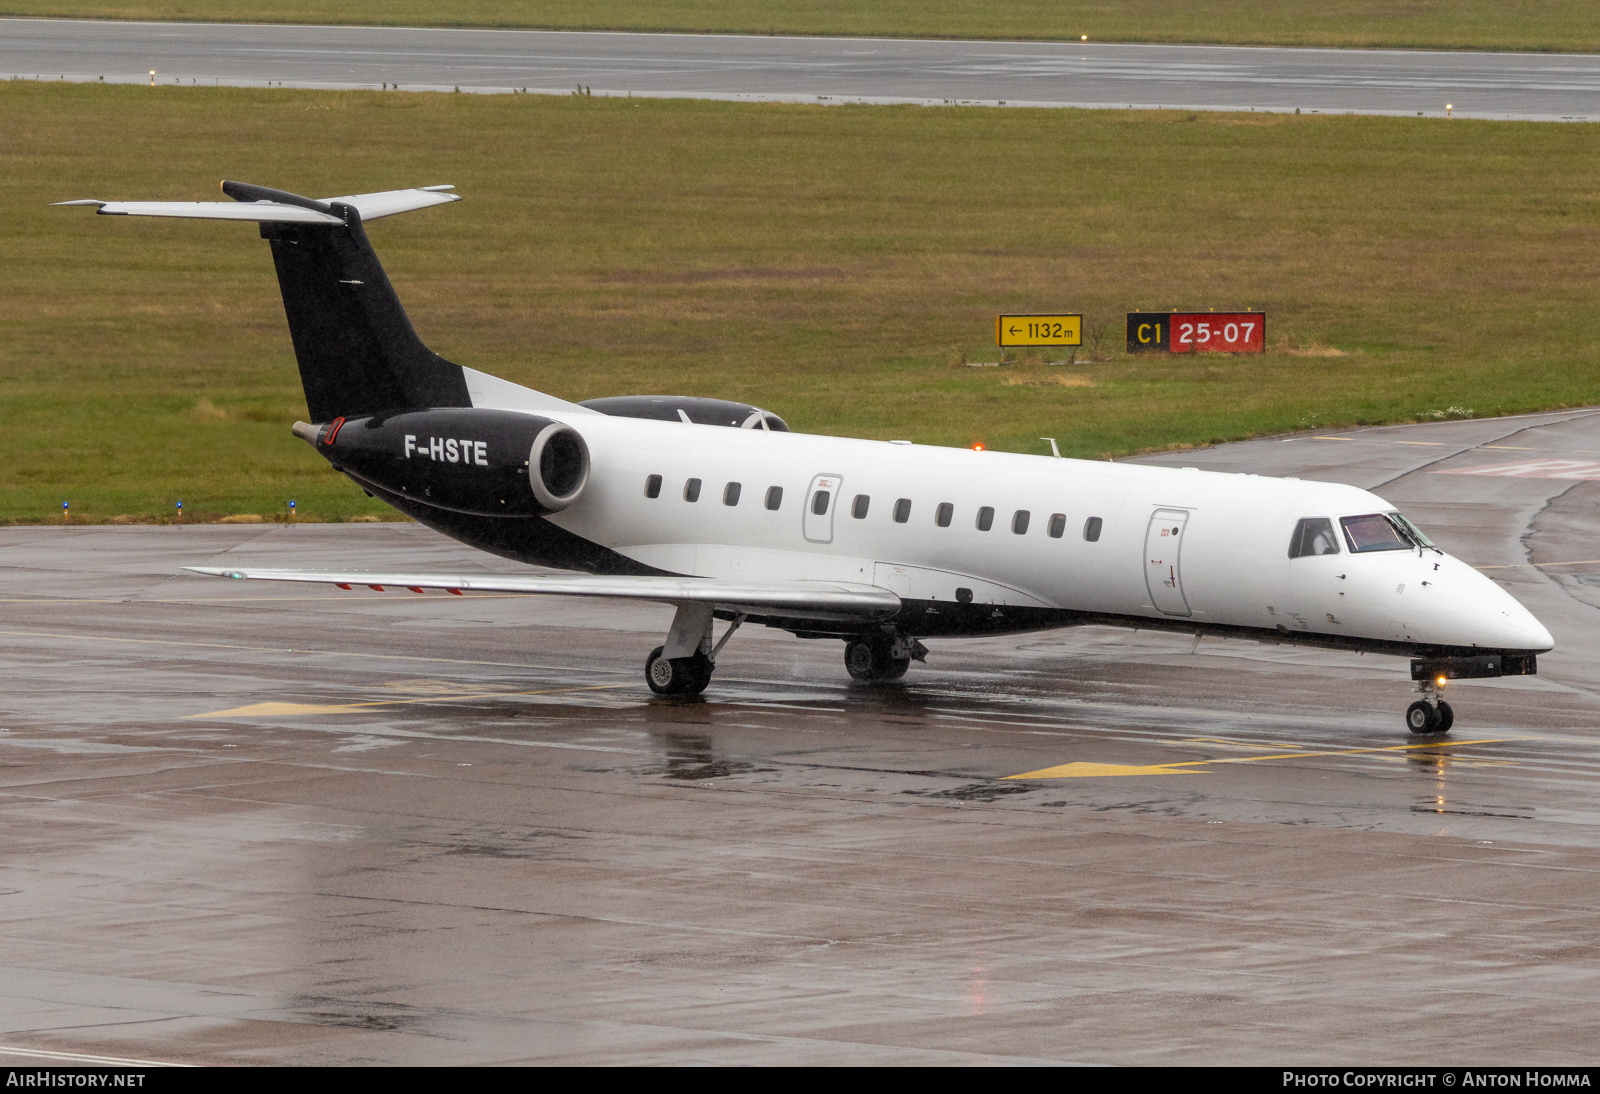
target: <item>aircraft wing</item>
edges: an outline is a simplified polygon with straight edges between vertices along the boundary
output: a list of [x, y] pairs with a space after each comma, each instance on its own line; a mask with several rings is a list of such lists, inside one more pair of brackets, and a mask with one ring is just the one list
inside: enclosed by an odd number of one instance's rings
[[460, 594], [468, 591], [522, 594], [602, 597], [678, 604], [704, 604], [720, 610], [829, 621], [874, 620], [890, 617], [901, 608], [900, 598], [888, 590], [868, 585], [815, 581], [759, 583], [688, 577], [629, 576], [600, 576], [581, 574], [456, 575], [201, 567], [185, 567], [193, 573], [234, 579], [324, 583], [347, 588], [361, 584], [380, 591], [391, 587], [419, 592], [430, 587]]

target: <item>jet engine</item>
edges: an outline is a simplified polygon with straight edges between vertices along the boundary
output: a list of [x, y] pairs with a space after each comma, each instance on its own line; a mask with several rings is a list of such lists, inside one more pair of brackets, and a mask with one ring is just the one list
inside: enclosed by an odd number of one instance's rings
[[546, 418], [509, 411], [467, 408], [437, 408], [332, 420], [318, 425], [295, 422], [294, 433], [312, 444], [335, 468], [360, 483], [446, 510], [486, 516], [534, 516], [563, 510], [581, 496], [589, 477], [590, 457], [583, 437], [570, 426]]

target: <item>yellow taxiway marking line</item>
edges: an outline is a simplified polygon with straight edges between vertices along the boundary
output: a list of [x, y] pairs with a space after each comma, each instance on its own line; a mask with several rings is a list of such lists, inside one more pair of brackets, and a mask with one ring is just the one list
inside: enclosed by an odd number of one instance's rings
[[1534, 451], [1534, 448], [1526, 446], [1483, 445], [1478, 447], [1485, 449], [1501, 450]]
[[1513, 564], [1505, 564], [1485, 565], [1473, 567], [1480, 570], [1508, 568], [1537, 568], [1578, 565], [1600, 565], [1600, 559], [1595, 560], [1580, 560], [1560, 562]]
[[1405, 441], [1394, 441], [1395, 444], [1419, 446], [1449, 446], [1444, 442], [1427, 442]]
[[464, 699], [540, 695], [621, 688], [633, 685], [620, 683], [612, 684], [501, 692], [475, 692], [451, 695], [438, 695], [404, 699], [366, 701], [341, 704], [307, 704], [287, 702], [265, 702], [201, 714], [187, 715], [184, 719], [198, 719], [236, 717], [271, 717], [352, 712], [373, 707], [454, 701]]
[[1317, 436], [1312, 439], [1330, 441], [1354, 441], [1356, 438], [1343, 437], [1337, 436]]
[[1373, 748], [1293, 752], [1244, 757], [1229, 757], [1207, 760], [1187, 761], [1148, 765], [1125, 765], [1082, 762], [1075, 762], [1002, 778], [1012, 780], [1098, 777], [1136, 775], [1169, 775], [1202, 773], [1191, 769], [1215, 764], [1246, 763], [1282, 759], [1399, 752], [1415, 750], [1505, 742], [1511, 739], [1477, 739], [1479, 740], [1443, 741]]

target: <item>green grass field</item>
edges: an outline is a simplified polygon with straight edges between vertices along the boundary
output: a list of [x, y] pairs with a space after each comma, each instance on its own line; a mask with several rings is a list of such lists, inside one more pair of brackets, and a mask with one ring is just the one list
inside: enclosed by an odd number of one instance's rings
[[[801, 430], [1038, 452], [1055, 435], [1066, 453], [1091, 456], [1354, 423], [1502, 413], [1600, 402], [1598, 130], [1591, 126], [1351, 117], [733, 104], [691, 101], [120, 87], [0, 83], [0, 140], [9, 152], [0, 185], [0, 405], [0, 521], [58, 520], [64, 498], [78, 520], [166, 518], [179, 498], [193, 515], [281, 514], [289, 497], [316, 520], [383, 513], [288, 432], [305, 411], [268, 251], [251, 225], [107, 218], [47, 204], [75, 197], [213, 199], [224, 176], [322, 195], [451, 181], [466, 201], [373, 224], [370, 233], [423, 337], [448, 358], [571, 398], [659, 391], [747, 399], [780, 412]], [[1119, 351], [1125, 310], [1178, 308], [1265, 309], [1272, 353], [1256, 358], [1127, 357]], [[996, 311], [1082, 311], [1093, 363], [966, 368], [960, 362], [990, 360]]]
[[1011, 39], [1076, 39], [1083, 35], [1098, 41], [1591, 52], [1600, 49], [1600, 7], [1589, 0], [1325, 0], [1312, 6], [1288, 0], [993, 0], [985, 4], [902, 0], [673, 0], [651, 4], [628, 0], [279, 0], [255, 4], [244, 0], [0, 0], [0, 15], [130, 19], [583, 29]]

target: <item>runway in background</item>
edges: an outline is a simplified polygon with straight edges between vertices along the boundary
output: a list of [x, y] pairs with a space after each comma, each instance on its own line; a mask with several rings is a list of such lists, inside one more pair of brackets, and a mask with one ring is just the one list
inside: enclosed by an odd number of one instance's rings
[[160, 83], [426, 90], [569, 93], [581, 85], [596, 95], [672, 96], [746, 100], [1165, 108], [1444, 116], [1448, 103], [1456, 116], [1537, 120], [1600, 120], [1600, 57], [1584, 55], [1351, 50], [562, 32], [0, 19], [0, 77], [147, 83], [152, 69]]

